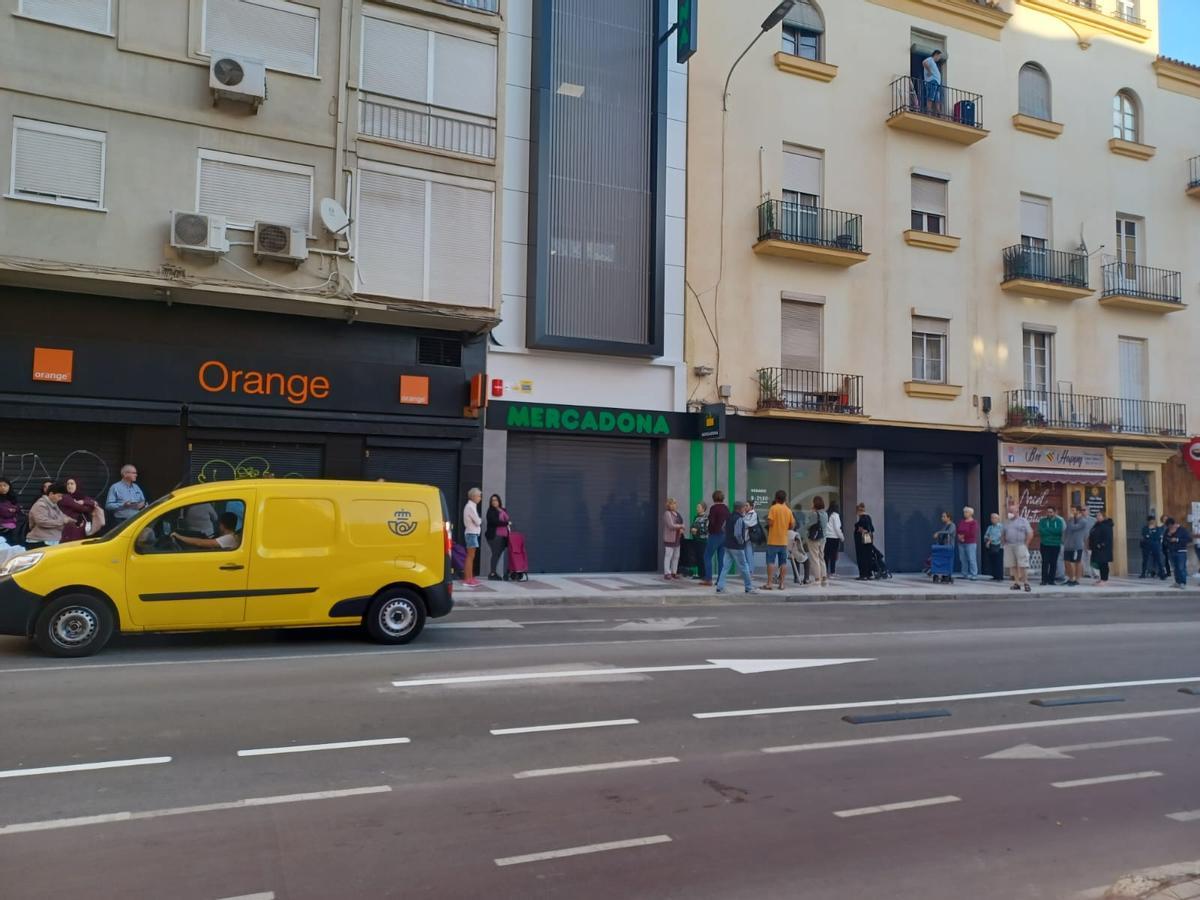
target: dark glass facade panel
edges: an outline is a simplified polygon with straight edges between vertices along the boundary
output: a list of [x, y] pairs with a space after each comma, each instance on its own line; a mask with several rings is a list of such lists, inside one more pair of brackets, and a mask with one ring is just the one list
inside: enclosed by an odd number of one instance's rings
[[539, 0], [535, 4], [534, 84], [531, 158], [530, 291], [529, 346], [655, 357], [662, 353], [663, 183], [665, 176], [665, 50], [654, 45], [666, 15], [660, 0]]

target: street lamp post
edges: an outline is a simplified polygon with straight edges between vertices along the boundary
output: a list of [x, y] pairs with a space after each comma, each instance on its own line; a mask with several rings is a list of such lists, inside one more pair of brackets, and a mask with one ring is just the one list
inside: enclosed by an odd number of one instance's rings
[[726, 79], [723, 94], [723, 110], [727, 112], [727, 104], [730, 80], [736, 67], [763, 35], [771, 30], [785, 18], [795, 5], [798, 0], [782, 0], [761, 24], [760, 30], [750, 43], [734, 62], [730, 69]]

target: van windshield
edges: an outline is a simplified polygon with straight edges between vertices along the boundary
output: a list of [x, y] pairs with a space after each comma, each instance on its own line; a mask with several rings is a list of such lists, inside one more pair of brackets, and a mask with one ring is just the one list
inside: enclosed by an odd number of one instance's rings
[[100, 536], [88, 539], [82, 542], [88, 544], [101, 543], [113, 540], [117, 536], [130, 528], [133, 524], [142, 520], [153, 510], [173, 498], [173, 494], [167, 494], [155, 500], [131, 517], [125, 520]]

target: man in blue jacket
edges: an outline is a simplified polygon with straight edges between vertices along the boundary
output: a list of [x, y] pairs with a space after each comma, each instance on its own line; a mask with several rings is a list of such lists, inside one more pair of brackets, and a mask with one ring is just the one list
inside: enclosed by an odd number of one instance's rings
[[1182, 526], [1172, 518], [1168, 518], [1166, 534], [1163, 540], [1165, 548], [1170, 556], [1172, 569], [1175, 579], [1175, 587], [1181, 589], [1186, 587], [1188, 564], [1188, 549], [1192, 542], [1192, 537], [1186, 528]]
[[1149, 516], [1141, 534], [1142, 564], [1141, 578], [1164, 577], [1163, 546], [1163, 539], [1164, 531], [1158, 524], [1156, 517]]

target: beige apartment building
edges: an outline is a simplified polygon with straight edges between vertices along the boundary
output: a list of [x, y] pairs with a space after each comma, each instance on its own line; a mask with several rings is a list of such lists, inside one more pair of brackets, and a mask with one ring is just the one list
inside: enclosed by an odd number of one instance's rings
[[6, 352], [0, 366], [0, 470], [31, 501], [42, 478], [76, 475], [93, 495], [101, 492], [128, 459], [137, 463], [149, 492], [160, 493], [180, 482], [263, 475], [432, 481], [453, 501], [482, 473], [481, 397], [488, 331], [498, 321], [498, 248], [504, 139], [504, 0], [5, 0], [0, 3], [0, 173], [0, 291]]
[[1148, 515], [1190, 516], [1200, 488], [1180, 454], [1200, 409], [1200, 382], [1194, 377], [1200, 294], [1200, 68], [1159, 56], [1157, 2], [1141, 0], [800, 0], [774, 25], [771, 2], [704, 4], [698, 54], [690, 62], [686, 342], [692, 403], [726, 406], [725, 440], [694, 449], [692, 500], [716, 485], [761, 500], [781, 487], [804, 508], [816, 494], [839, 502], [849, 523], [856, 503], [866, 503], [893, 569], [917, 569], [927, 555], [939, 513], [971, 504], [986, 516], [1011, 496], [1034, 518], [1078, 503], [1116, 518], [1118, 566], [1138, 569], [1140, 527]]

